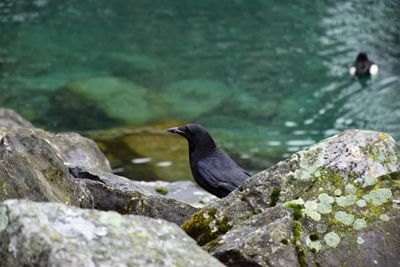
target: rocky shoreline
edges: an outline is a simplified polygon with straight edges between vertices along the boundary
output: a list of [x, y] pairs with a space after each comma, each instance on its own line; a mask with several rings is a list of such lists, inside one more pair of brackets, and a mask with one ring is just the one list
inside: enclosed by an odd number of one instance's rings
[[74, 133], [53, 134], [36, 128], [12, 110], [0, 109], [0, 244], [0, 262], [8, 266], [238, 266], [341, 266], [396, 266], [400, 264], [399, 230], [400, 178], [400, 149], [388, 134], [369, 131], [349, 130], [322, 141], [255, 175], [224, 199], [215, 199], [189, 182], [138, 182], [112, 173], [109, 163], [94, 141]]

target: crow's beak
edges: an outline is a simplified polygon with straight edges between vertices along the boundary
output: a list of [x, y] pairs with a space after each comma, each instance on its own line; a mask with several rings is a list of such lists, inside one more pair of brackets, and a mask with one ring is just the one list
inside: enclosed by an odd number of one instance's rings
[[169, 128], [167, 131], [171, 133], [177, 134], [185, 137], [186, 135], [183, 127], [172, 127], [174, 128]]

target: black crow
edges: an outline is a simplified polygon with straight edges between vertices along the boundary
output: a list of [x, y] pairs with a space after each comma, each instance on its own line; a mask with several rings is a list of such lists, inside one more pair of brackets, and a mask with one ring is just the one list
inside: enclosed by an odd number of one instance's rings
[[232, 191], [238, 187], [250, 174], [237, 165], [228, 155], [218, 148], [206, 129], [199, 124], [189, 124], [185, 126], [171, 128], [167, 130], [169, 132], [180, 135], [187, 139], [189, 146], [189, 157], [192, 174], [195, 180], [203, 189], [220, 198], [227, 196]]
[[371, 61], [370, 61], [366, 53], [362, 52], [358, 54], [356, 59], [350, 69], [350, 74], [353, 76], [360, 76], [358, 77], [365, 76], [372, 76], [376, 75], [379, 71], [378, 65]]

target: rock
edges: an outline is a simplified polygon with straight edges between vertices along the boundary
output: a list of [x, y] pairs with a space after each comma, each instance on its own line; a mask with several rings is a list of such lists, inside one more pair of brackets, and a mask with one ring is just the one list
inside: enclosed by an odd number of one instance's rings
[[141, 181], [136, 182], [150, 193], [156, 193], [160, 195], [180, 201], [187, 203], [195, 207], [202, 207], [211, 201], [218, 199], [211, 194], [205, 191], [190, 181], [183, 181], [171, 182], [173, 183], [162, 181], [149, 182]]
[[0, 128], [5, 128], [20, 127], [33, 128], [34, 126], [28, 121], [23, 118], [13, 110], [4, 108], [0, 108]]
[[191, 215], [197, 211], [198, 209], [186, 203], [162, 195], [149, 188], [148, 185], [144, 187], [142, 182], [133, 181], [126, 178], [108, 173], [101, 172], [94, 170], [83, 170], [79, 168], [71, 168], [70, 170], [73, 175], [82, 181], [89, 190], [94, 200], [94, 208], [107, 211], [110, 210], [116, 211], [122, 214], [130, 214], [141, 215], [149, 217], [163, 219], [180, 225], [185, 221], [189, 219]]
[[176, 225], [160, 220], [151, 219], [140, 216], [123, 216], [115, 212], [105, 212], [94, 210], [86, 210], [55, 203], [37, 203], [26, 201], [9, 200], [0, 204], [0, 261], [2, 265], [10, 267], [27, 266], [46, 266], [53, 267], [86, 266], [90, 267], [99, 266], [224, 266], [206, 253]]
[[175, 119], [192, 120], [218, 107], [233, 94], [231, 88], [220, 82], [216, 81], [201, 79], [190, 79], [188, 80], [182, 80], [174, 83], [164, 90], [161, 95], [168, 104]]
[[399, 225], [400, 215], [399, 209], [400, 197], [400, 155], [399, 148], [394, 140], [385, 133], [351, 130], [336, 135], [293, 155], [287, 159], [245, 181], [239, 188], [223, 199], [212, 202], [200, 211], [193, 215], [191, 220], [184, 223], [182, 228], [221, 261], [229, 266], [309, 266], [336, 266], [345, 262], [350, 266], [396, 266], [400, 260], [400, 248], [397, 241], [400, 237]]
[[[63, 120], [68, 126], [68, 119], [72, 128], [87, 129], [91, 129], [102, 128], [123, 123], [142, 123], [156, 120], [164, 116], [166, 110], [168, 110], [160, 98], [149, 90], [142, 87], [129, 81], [112, 77], [98, 77], [69, 83], [53, 93], [53, 108], [55, 113], [65, 114]], [[104, 122], [100, 122], [94, 125], [100, 116], [104, 118]], [[86, 115], [82, 119], [82, 114]]]
[[[53, 134], [40, 129], [30, 128], [14, 128], [10, 129], [0, 128], [0, 135], [1, 139], [0, 146], [0, 200], [12, 198], [24, 198], [39, 201], [48, 201], [59, 202], [84, 207], [92, 207], [105, 210], [113, 210], [125, 214], [138, 214], [156, 218], [160, 218], [180, 224], [189, 218], [197, 209], [191, 205], [163, 195], [156, 191], [162, 187], [154, 188], [154, 184], [142, 186], [146, 183], [137, 182], [112, 174], [108, 161], [98, 148], [94, 141], [74, 133]], [[179, 198], [178, 188], [168, 185], [171, 189], [170, 195]], [[194, 201], [194, 191], [185, 193], [186, 198], [191, 195]], [[203, 194], [205, 201], [207, 194]]]
[[95, 142], [76, 133], [65, 133], [55, 134], [36, 128], [3, 129], [0, 128], [0, 137], [1, 137], [9, 133], [16, 134], [22, 134], [36, 137], [46, 142], [52, 146], [58, 156], [63, 160], [65, 165], [76, 167], [82, 167], [92, 169], [98, 169], [107, 172], [111, 172], [111, 168], [109, 163], [104, 154], [100, 151]]
[[84, 207], [92, 207], [92, 200], [91, 196], [82, 185], [71, 176], [62, 159], [47, 139], [40, 136], [46, 132], [40, 130], [25, 128], [15, 128], [8, 130], [0, 130], [1, 139], [0, 144], [0, 200], [15, 198], [24, 198], [36, 201], [50, 201], [59, 202]]
[[51, 134], [47, 132], [47, 138], [50, 142], [56, 149], [59, 153], [65, 164], [69, 166], [78, 167], [82, 167], [91, 169], [95, 169], [106, 172], [111, 172], [111, 168], [109, 163], [107, 159], [104, 155], [99, 149], [95, 142], [76, 133], [69, 133]]
[[110, 161], [111, 164], [118, 174], [137, 180], [145, 180], [150, 181], [161, 180], [170, 181], [189, 180], [193, 181], [189, 165], [188, 154], [188, 146], [186, 140], [166, 132], [166, 128], [186, 124], [182, 122], [169, 121], [161, 123], [140, 126], [124, 127], [101, 131], [92, 131], [85, 134], [90, 138], [95, 140]]

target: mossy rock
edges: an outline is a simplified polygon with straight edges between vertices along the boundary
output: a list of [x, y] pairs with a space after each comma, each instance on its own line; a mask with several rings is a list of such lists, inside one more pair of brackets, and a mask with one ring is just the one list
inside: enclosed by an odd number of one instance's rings
[[[229, 264], [236, 261], [242, 264], [253, 264], [275, 266], [338, 266], [344, 262], [350, 266], [395, 266], [400, 259], [400, 248], [396, 242], [400, 236], [399, 222], [400, 216], [398, 205], [400, 201], [400, 150], [394, 139], [384, 133], [369, 131], [350, 130], [336, 135], [291, 156], [286, 160], [279, 163], [247, 180], [237, 189], [225, 198], [208, 204], [203, 210], [217, 208], [221, 217], [226, 216], [231, 219], [232, 229], [218, 237], [224, 244], [211, 253], [224, 263]], [[290, 223], [286, 227], [281, 239], [268, 245], [250, 234], [249, 225], [253, 225], [251, 229], [263, 235], [266, 223], [274, 230], [285, 217], [290, 217]], [[292, 252], [289, 256], [296, 261], [283, 263], [278, 261], [281, 246], [286, 244]], [[272, 216], [271, 213], [277, 209], [291, 211], [291, 216], [282, 212]], [[268, 222], [258, 219], [268, 214], [272, 221]], [[270, 251], [266, 250], [271, 246], [276, 249]], [[289, 242], [280, 242], [285, 238]]]

